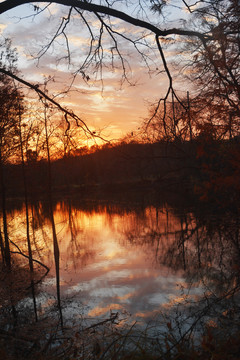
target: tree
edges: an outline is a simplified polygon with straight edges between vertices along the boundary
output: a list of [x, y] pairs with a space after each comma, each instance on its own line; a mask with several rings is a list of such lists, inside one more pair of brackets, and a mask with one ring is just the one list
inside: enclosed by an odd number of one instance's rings
[[[189, 29], [212, 35], [209, 39], [204, 39], [189, 37], [182, 40], [182, 45], [179, 44], [179, 57], [173, 61], [175, 65], [181, 64], [180, 69], [182, 72], [182, 81], [186, 81], [186, 79], [192, 83], [191, 89], [194, 95], [189, 102], [189, 92], [186, 100], [182, 99], [177, 105], [174, 98], [169, 102], [164, 102], [162, 106], [157, 105], [151, 112], [151, 120], [156, 117], [148, 130], [154, 131], [155, 136], [168, 137], [174, 137], [180, 120], [186, 124], [189, 129], [189, 137], [197, 136], [201, 133], [208, 133], [206, 130], [211, 128], [212, 138], [218, 139], [230, 137], [230, 139], [239, 134], [240, 104], [240, 89], [239, 78], [240, 56], [239, 58], [240, 34], [239, 17], [240, 11], [239, 2], [234, 0], [229, 1], [221, 0], [213, 0], [197, 2], [183, 1], [190, 16], [187, 22]], [[180, 136], [183, 129], [188, 129], [184, 126], [180, 126]]]
[[[23, 98], [21, 93], [14, 85], [12, 79], [4, 74], [1, 74], [0, 79], [0, 153], [0, 175], [1, 197], [2, 208], [3, 226], [4, 238], [5, 242], [4, 247], [4, 252], [2, 255], [3, 261], [9, 270], [11, 267], [11, 260], [8, 232], [6, 208], [6, 188], [4, 176], [4, 166], [10, 157], [19, 145], [18, 139], [19, 127], [18, 119], [23, 111]], [[0, 45], [5, 47], [5, 51], [2, 50], [1, 55], [0, 66], [1, 66], [14, 74], [16, 73], [16, 60], [15, 51], [11, 49], [11, 42], [7, 39], [4, 44]]]
[[[174, 85], [172, 72], [166, 55], [169, 49], [174, 49], [175, 53], [180, 53], [182, 44], [178, 39], [183, 39], [195, 46], [195, 51], [187, 56], [193, 67], [197, 64], [197, 57], [201, 54], [208, 64], [209, 71], [213, 72], [217, 81], [223, 84], [227, 102], [237, 111], [237, 101], [231, 93], [233, 85], [239, 99], [239, 80], [236, 75], [236, 61], [228, 61], [230, 51], [235, 52], [238, 46], [238, 40], [239, 29], [237, 23], [239, 16], [239, 6], [237, 0], [216, 0], [196, 2], [180, 0], [176, 2], [155, 0], [134, 2], [129, 6], [129, 2], [122, 0], [117, 2], [111, 1], [92, 2], [75, 0], [57, 0], [49, 3], [44, 7], [40, 8], [42, 2], [34, 1], [33, 16], [37, 16], [41, 11], [49, 10], [52, 3], [62, 5], [66, 15], [61, 17], [58, 27], [49, 41], [39, 52], [39, 57], [43, 56], [61, 37], [65, 39], [66, 53], [58, 60], [64, 59], [71, 64], [71, 49], [68, 38], [68, 28], [77, 17], [81, 20], [89, 34], [89, 46], [83, 61], [77, 64], [73, 72], [75, 77], [79, 73], [87, 82], [92, 74], [98, 74], [102, 79], [104, 66], [108, 68], [121, 65], [122, 71], [122, 81], [129, 81], [128, 72], [129, 66], [121, 42], [128, 42], [136, 51], [151, 72], [155, 65], [155, 73], [159, 73], [163, 70], [168, 78], [168, 87], [164, 96], [160, 98], [157, 104], [155, 114], [162, 103], [166, 103], [170, 96], [170, 101], [178, 101], [186, 111], [186, 105], [182, 102]], [[0, 5], [0, 14], [20, 5], [32, 3], [27, 0], [5, 0]], [[118, 27], [111, 19], [117, 19], [130, 25], [137, 29], [135, 37], [133, 31]], [[175, 12], [179, 10], [179, 18], [175, 19], [176, 27], [171, 27], [172, 19], [168, 22], [166, 14], [174, 9]], [[151, 57], [154, 47], [158, 52], [162, 61], [162, 70]], [[180, 17], [186, 11], [191, 21], [181, 21]], [[212, 54], [221, 53], [224, 61], [220, 65], [218, 55]], [[78, 119], [79, 122], [88, 133], [89, 131], [85, 123]], [[43, 96], [35, 86], [27, 84], [41, 96]], [[97, 22], [97, 30], [93, 23], [93, 17]], [[68, 116], [74, 118], [73, 113], [69, 111]], [[230, 46], [224, 46], [224, 38]], [[207, 16], [211, 16], [211, 21], [207, 20]], [[230, 115], [231, 119], [236, 113]], [[230, 12], [230, 17], [225, 16]], [[221, 15], [224, 9], [224, 16]]]
[[218, 136], [228, 137], [231, 138], [239, 133], [240, 107], [240, 72], [239, 74], [240, 62], [239, 52], [240, 44], [240, 25], [239, 23], [240, 11], [239, 1], [235, 0], [226, 1], [224, 0], [214, 0], [207, 2], [204, 1], [196, 7], [189, 7], [189, 11], [193, 16], [194, 24], [204, 32], [212, 34], [212, 40], [201, 42], [190, 39], [183, 50], [192, 52], [192, 57], [185, 66], [189, 70], [187, 77], [196, 84], [197, 95], [196, 99], [199, 110], [200, 123], [208, 122], [217, 128]]
[[181, 141], [192, 140], [193, 136], [193, 133], [197, 134], [196, 123], [196, 115], [193, 114], [194, 111], [190, 109], [189, 98], [183, 99], [179, 102], [171, 101], [173, 102], [165, 102], [162, 106], [158, 106], [158, 111], [153, 105], [150, 111], [151, 123], [148, 118], [144, 120], [143, 125], [140, 130], [143, 134], [143, 138], [145, 138], [147, 142], [153, 142], [164, 141], [166, 142], [178, 140]]

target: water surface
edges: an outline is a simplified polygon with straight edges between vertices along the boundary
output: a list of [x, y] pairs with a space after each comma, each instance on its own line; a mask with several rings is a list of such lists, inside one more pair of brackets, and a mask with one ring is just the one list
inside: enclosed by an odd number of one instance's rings
[[[191, 210], [180, 210], [165, 203], [160, 206], [131, 206], [119, 204], [104, 204], [92, 202], [83, 205], [79, 199], [69, 199], [55, 203], [54, 218], [60, 253], [59, 262], [60, 292], [63, 321], [69, 324], [83, 318], [90, 319], [105, 319], [117, 312], [140, 324], [145, 325], [165, 311], [177, 307], [195, 304], [199, 308], [202, 300], [220, 296], [238, 285], [238, 277], [235, 271], [238, 263], [238, 256], [236, 252], [238, 242], [237, 223], [234, 217], [220, 225], [215, 215], [200, 216]], [[39, 202], [31, 205], [31, 239], [34, 258], [39, 260], [50, 268], [49, 272], [36, 287], [35, 292], [37, 316], [44, 314], [57, 300], [55, 259], [53, 252], [52, 227], [47, 203]], [[11, 237], [22, 252], [27, 253], [24, 206], [9, 210], [8, 217]], [[19, 311], [23, 308], [33, 309], [32, 293], [20, 299], [16, 305]], [[16, 254], [16, 260], [26, 267], [26, 261]]]

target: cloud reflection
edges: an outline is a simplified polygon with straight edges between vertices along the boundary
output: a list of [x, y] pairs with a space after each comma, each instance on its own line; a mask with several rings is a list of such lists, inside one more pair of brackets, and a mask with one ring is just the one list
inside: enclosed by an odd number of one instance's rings
[[[183, 284], [182, 271], [176, 271], [165, 265], [156, 256], [156, 248], [161, 247], [162, 254], [171, 246], [174, 231], [179, 231], [180, 222], [171, 212], [163, 210], [156, 217], [156, 211], [152, 208], [147, 208], [141, 215], [133, 212], [119, 213], [109, 213], [105, 208], [89, 212], [79, 209], [62, 202], [56, 205], [54, 214], [60, 250], [60, 263], [61, 291], [62, 297], [71, 298], [72, 303], [80, 301], [87, 306], [84, 311], [87, 316], [109, 315], [110, 309], [126, 311], [135, 317], [148, 318], [147, 314], [153, 314], [162, 306], [179, 295], [178, 283]], [[52, 266], [50, 276], [54, 277], [54, 268], [51, 260], [52, 246], [50, 238], [44, 238], [45, 254], [42, 259], [46, 264]], [[161, 244], [150, 235], [150, 227], [157, 234], [157, 227], [165, 236], [161, 235]], [[52, 288], [53, 284], [48, 278], [43, 282], [44, 289], [50, 293], [54, 293]], [[14, 217], [20, 221], [25, 212]], [[48, 230], [49, 223], [45, 221], [45, 234]], [[39, 236], [37, 240], [40, 245], [43, 241]], [[16, 232], [18, 227], [16, 222]], [[171, 234], [167, 237], [167, 232]]]

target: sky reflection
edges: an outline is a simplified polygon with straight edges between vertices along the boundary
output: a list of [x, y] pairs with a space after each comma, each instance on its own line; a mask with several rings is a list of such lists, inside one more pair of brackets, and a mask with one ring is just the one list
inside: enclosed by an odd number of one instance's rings
[[[163, 306], [179, 296], [179, 284], [184, 285], [183, 270], [175, 270], [166, 265], [159, 254], [164, 254], [174, 240], [176, 235], [180, 230], [180, 220], [174, 216], [170, 209], [165, 208], [161, 209], [148, 208], [138, 213], [133, 212], [125, 213], [109, 212], [104, 208], [93, 211], [86, 211], [75, 208], [69, 203], [58, 203], [54, 215], [60, 251], [60, 277], [61, 297], [71, 299], [71, 307], [74, 308], [79, 300], [84, 306], [83, 313], [89, 317], [108, 316], [110, 311], [125, 311], [138, 319], [148, 318]], [[33, 245], [34, 257], [41, 253], [41, 261], [50, 267], [49, 276], [42, 283], [41, 290], [51, 296], [55, 295], [55, 271], [53, 257], [53, 247], [49, 220], [45, 217], [41, 226], [32, 230], [32, 236], [35, 235], [35, 241]], [[15, 217], [16, 220], [12, 231], [19, 229], [19, 221], [23, 221], [24, 211]], [[77, 316], [76, 311], [72, 309], [72, 315]], [[70, 312], [70, 307], [65, 311]], [[19, 237], [19, 243], [23, 243]]]

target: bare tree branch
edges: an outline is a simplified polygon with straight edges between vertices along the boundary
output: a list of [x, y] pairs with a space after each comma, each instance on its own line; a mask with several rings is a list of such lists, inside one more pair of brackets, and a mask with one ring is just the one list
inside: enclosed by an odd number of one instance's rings
[[100, 140], [107, 141], [95, 133], [95, 131], [91, 131], [87, 125], [81, 118], [71, 111], [65, 108], [39, 88], [39, 84], [35, 85], [23, 79], [7, 70], [3, 68], [0, 68], [0, 73], [2, 73], [10, 77], [23, 84], [29, 88], [33, 90], [38, 94], [40, 98], [44, 98], [59, 109], [59, 110], [65, 114], [65, 118], [67, 121], [68, 126], [69, 126], [69, 122], [68, 117], [69, 117], [75, 121], [78, 127], [80, 127], [84, 132], [92, 137], [102, 139]]
[[[50, 2], [54, 3], [67, 6], [72, 7], [94, 13], [100, 13], [108, 15], [122, 20], [128, 23], [133, 25], [150, 31], [158, 36], [178, 35], [196, 37], [200, 39], [201, 41], [205, 40], [209, 40], [212, 38], [210, 35], [196, 31], [180, 29], [175, 28], [169, 29], [160, 29], [156, 26], [150, 23], [133, 17], [123, 12], [110, 7], [95, 4], [84, 1], [74, 0], [56, 0]], [[4, 0], [0, 5], [0, 15], [20, 5], [32, 3], [41, 3], [43, 2], [38, 0], [33, 1], [29, 0]]]

